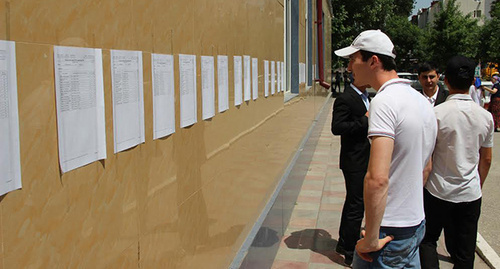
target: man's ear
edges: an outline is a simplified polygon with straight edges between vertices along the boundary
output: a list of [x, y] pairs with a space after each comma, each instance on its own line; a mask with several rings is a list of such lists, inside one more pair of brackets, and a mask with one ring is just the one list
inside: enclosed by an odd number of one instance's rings
[[370, 67], [376, 67], [376, 66], [380, 65], [380, 60], [376, 55], [372, 55], [370, 59], [371, 60], [370, 65]]

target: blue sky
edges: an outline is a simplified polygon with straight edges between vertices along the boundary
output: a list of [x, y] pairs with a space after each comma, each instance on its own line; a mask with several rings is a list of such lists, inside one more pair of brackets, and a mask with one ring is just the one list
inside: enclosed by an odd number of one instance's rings
[[432, 1], [433, 0], [417, 0], [415, 4], [415, 6], [412, 12], [412, 15], [415, 15], [418, 11], [420, 8], [424, 8], [429, 7]]

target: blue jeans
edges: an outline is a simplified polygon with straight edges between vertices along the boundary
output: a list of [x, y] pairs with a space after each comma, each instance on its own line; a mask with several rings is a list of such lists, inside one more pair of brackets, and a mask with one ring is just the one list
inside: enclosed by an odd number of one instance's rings
[[388, 235], [394, 236], [394, 239], [387, 244], [380, 250], [376, 252], [370, 253], [370, 255], [373, 259], [372, 263], [365, 261], [355, 252], [352, 268], [356, 269], [361, 268], [420, 268], [419, 247], [425, 233], [425, 220], [416, 226], [403, 228], [389, 227], [381, 227], [379, 238], [383, 238]]

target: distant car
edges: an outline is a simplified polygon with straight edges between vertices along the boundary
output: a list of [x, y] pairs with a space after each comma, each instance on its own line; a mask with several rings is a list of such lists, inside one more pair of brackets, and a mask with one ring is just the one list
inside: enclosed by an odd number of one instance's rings
[[418, 81], [418, 75], [414, 73], [399, 72], [397, 73], [400, 79], [401, 78], [410, 80], [414, 81]]
[[407, 79], [411, 81], [411, 85], [413, 88], [421, 91], [422, 87], [418, 79], [418, 75], [414, 73], [400, 72], [396, 73], [398, 74], [399, 78]]
[[444, 89], [447, 90], [448, 90], [448, 89], [445, 83], [444, 82], [445, 75], [443, 74], [442, 74], [439, 79], [438, 84], [439, 87]]

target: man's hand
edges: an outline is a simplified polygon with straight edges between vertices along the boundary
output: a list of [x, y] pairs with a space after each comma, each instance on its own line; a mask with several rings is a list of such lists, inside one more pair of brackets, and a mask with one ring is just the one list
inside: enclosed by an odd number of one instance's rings
[[370, 241], [366, 238], [365, 237], [365, 232], [364, 230], [360, 233], [362, 234], [362, 238], [357, 242], [356, 247], [355, 247], [358, 254], [363, 260], [370, 262], [374, 261], [368, 253], [375, 252], [381, 249], [389, 242], [393, 240], [393, 236], [386, 236], [385, 238], [381, 239], [376, 239], [372, 241]]

